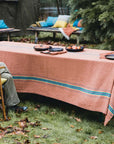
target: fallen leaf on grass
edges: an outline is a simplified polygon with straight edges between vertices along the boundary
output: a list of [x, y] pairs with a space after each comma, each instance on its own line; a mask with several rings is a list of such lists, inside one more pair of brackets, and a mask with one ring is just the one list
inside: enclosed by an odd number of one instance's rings
[[24, 128], [28, 127], [25, 121], [22, 122], [20, 121], [19, 120], [18, 124], [20, 128]]
[[97, 133], [101, 134], [105, 131], [100, 131]]
[[25, 140], [24, 143], [25, 144], [30, 144], [30, 141], [29, 140]]
[[30, 122], [27, 117], [19, 121], [22, 122], [24, 121], [28, 123]]
[[48, 136], [49, 135], [45, 135], [41, 138], [47, 138]]
[[81, 127], [80, 129], [76, 129], [77, 132], [79, 132], [83, 130]]
[[39, 109], [35, 108], [33, 109], [36, 111]]
[[47, 128], [42, 128], [42, 130], [50, 130]]
[[72, 128], [76, 127], [74, 125], [70, 125], [71, 129]]
[[8, 130], [6, 129], [10, 129], [14, 126], [10, 125], [8, 126], [3, 128], [0, 124], [0, 130], [3, 131]]
[[36, 105], [36, 108], [40, 108], [40, 105]]
[[40, 138], [40, 136], [38, 135], [34, 135], [35, 138]]
[[35, 121], [37, 122], [30, 122], [30, 125], [34, 127], [38, 126], [42, 126], [41, 125], [40, 121]]
[[84, 142], [87, 142], [89, 140], [85, 139]]
[[92, 136], [89, 138], [93, 139], [97, 139], [99, 137], [95, 136]]
[[81, 122], [81, 119], [77, 118], [74, 118], [77, 122]]
[[54, 113], [56, 112], [51, 112], [52, 115], [56, 114]]
[[36, 105], [34, 109], [36, 112], [39, 108], [40, 110], [40, 105]]

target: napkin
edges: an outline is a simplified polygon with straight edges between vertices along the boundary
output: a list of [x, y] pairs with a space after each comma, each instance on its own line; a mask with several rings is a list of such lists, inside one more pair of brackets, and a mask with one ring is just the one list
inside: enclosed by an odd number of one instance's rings
[[51, 52], [48, 50], [44, 51], [39, 52], [45, 54], [55, 55], [62, 54], [68, 52], [65, 50], [61, 51]]

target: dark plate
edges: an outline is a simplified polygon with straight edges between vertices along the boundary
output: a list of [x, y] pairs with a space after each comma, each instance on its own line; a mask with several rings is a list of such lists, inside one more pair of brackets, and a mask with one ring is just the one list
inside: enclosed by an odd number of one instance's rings
[[66, 50], [70, 52], [77, 52], [85, 50], [84, 49], [83, 45], [80, 49], [70, 49], [66, 47]]
[[54, 52], [63, 51], [63, 48], [52, 48], [52, 47], [48, 49], [50, 52]]
[[108, 54], [110, 55], [105, 55], [105, 58], [112, 60], [114, 60], [114, 54]]
[[32, 47], [37, 51], [44, 51], [49, 49], [49, 47], [34, 47], [36, 46]]

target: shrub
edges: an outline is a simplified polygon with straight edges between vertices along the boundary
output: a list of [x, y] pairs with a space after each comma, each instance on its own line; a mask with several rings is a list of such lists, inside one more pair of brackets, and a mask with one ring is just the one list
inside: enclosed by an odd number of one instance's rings
[[[72, 18], [73, 20], [77, 15], [77, 17], [81, 17], [83, 20], [84, 29], [84, 33], [83, 34], [86, 40], [91, 40], [96, 43], [101, 43], [104, 50], [105, 49], [114, 50], [114, 0], [82, 0], [78, 1], [74, 0], [69, 0], [69, 4], [71, 8], [71, 12]], [[77, 10], [79, 11], [76, 11]]]

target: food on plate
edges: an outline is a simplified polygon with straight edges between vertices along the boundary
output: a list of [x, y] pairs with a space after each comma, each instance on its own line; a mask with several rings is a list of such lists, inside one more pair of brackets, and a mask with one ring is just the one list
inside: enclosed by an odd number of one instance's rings
[[74, 49], [75, 50], [84, 48], [81, 46], [72, 45], [74, 46], [68, 46], [67, 49]]
[[68, 46], [67, 49], [72, 49], [72, 46]]

